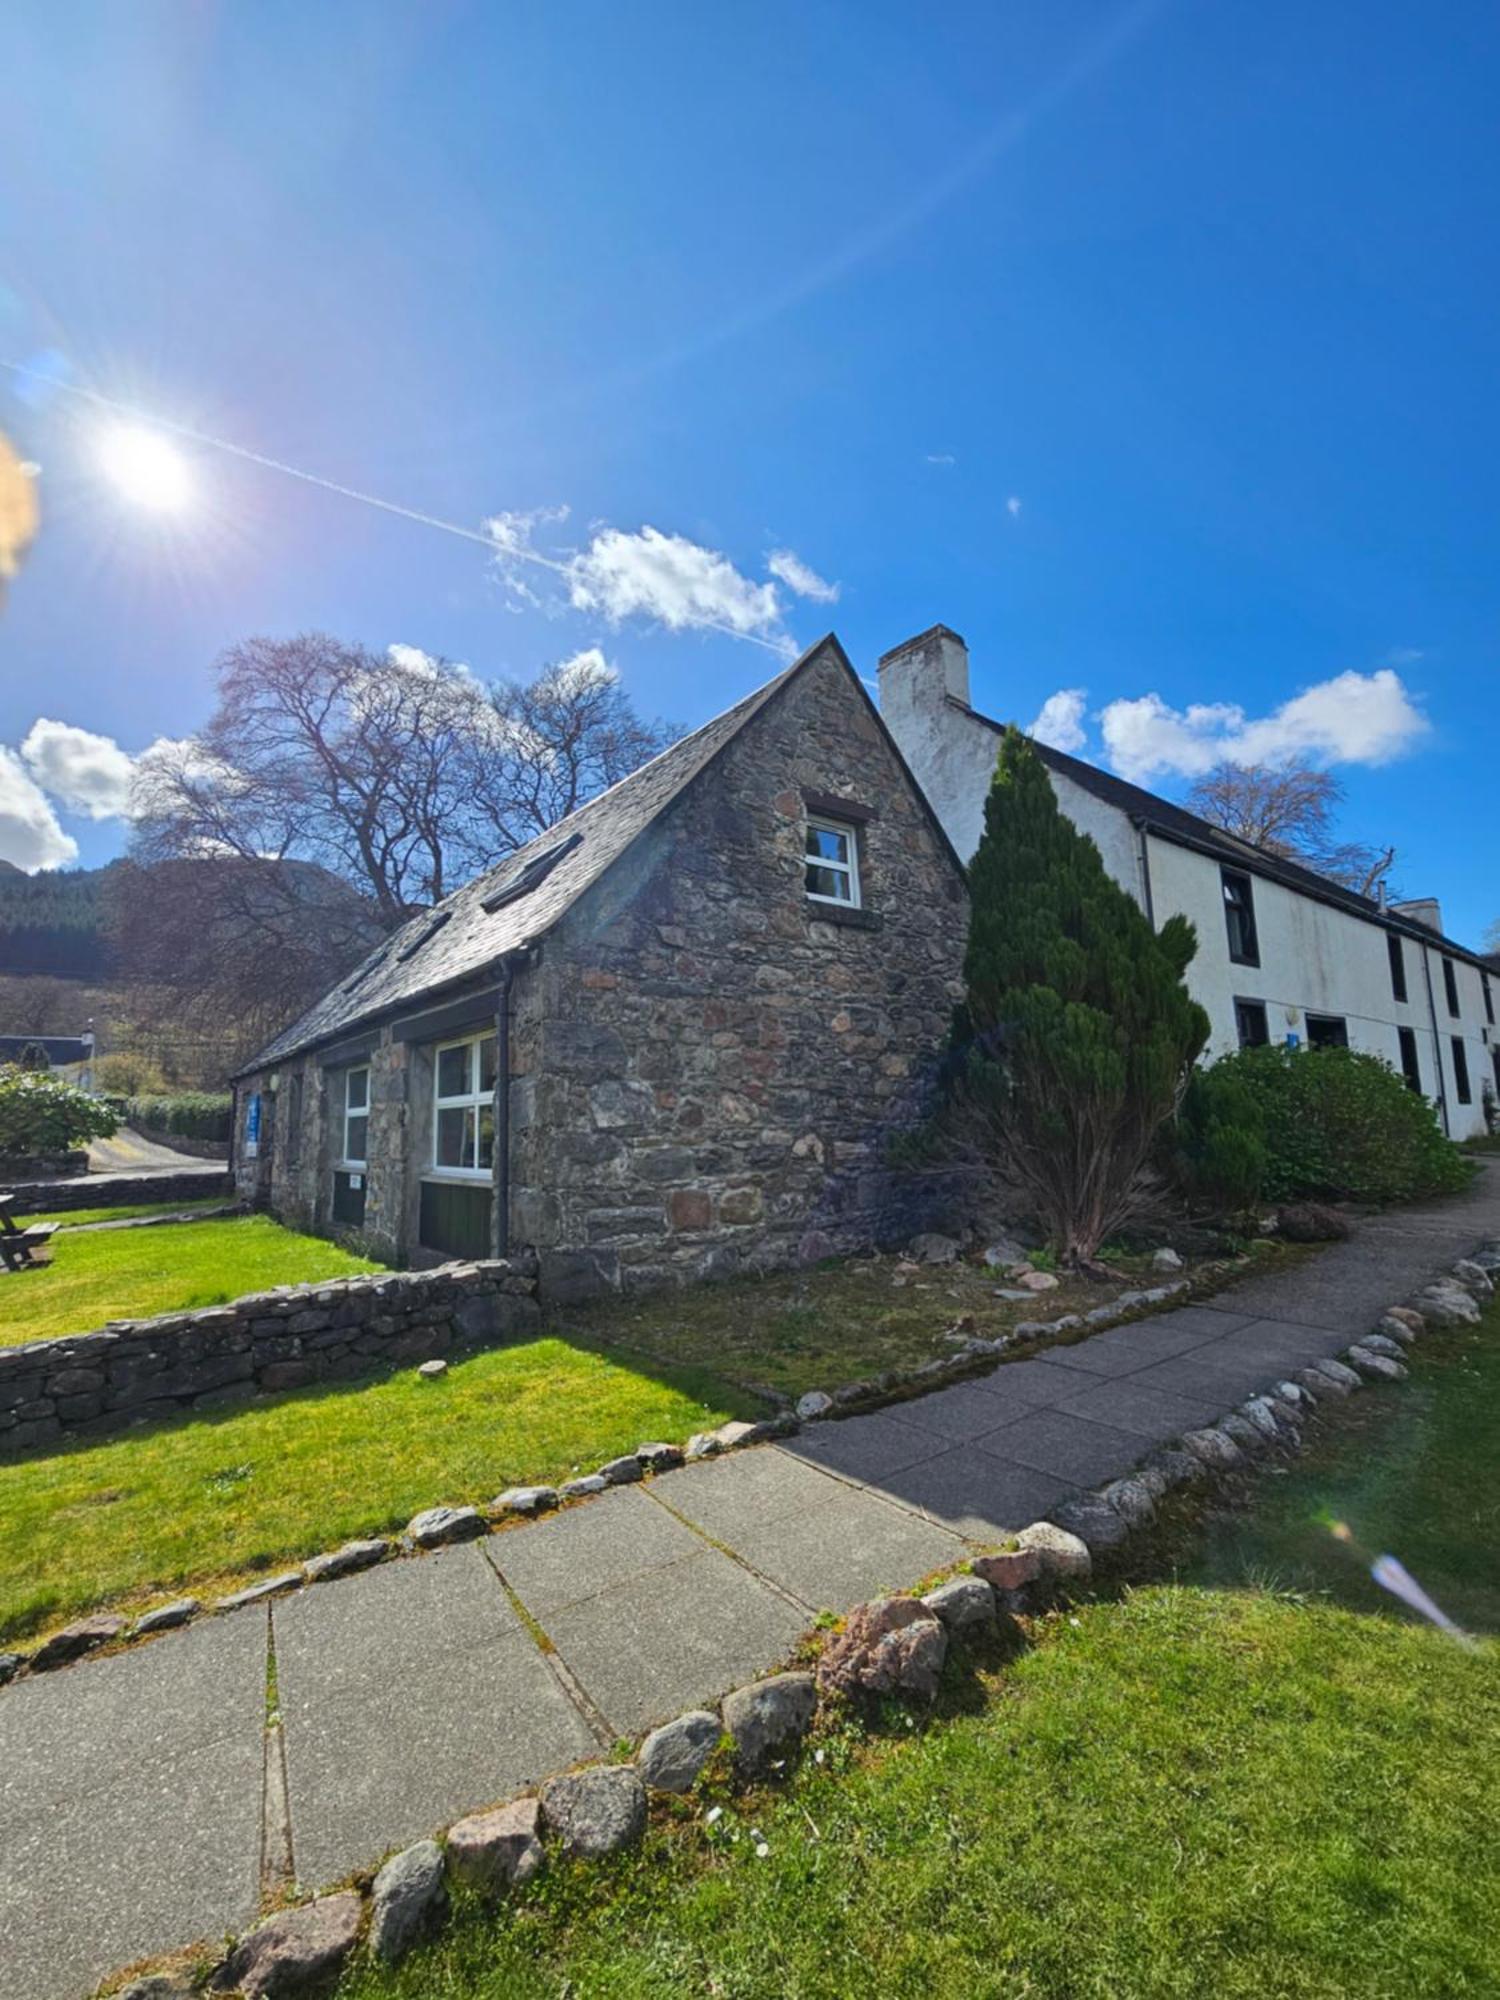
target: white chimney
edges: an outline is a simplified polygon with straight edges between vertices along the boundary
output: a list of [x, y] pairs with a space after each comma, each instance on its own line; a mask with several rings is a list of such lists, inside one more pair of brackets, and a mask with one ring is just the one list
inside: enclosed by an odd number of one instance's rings
[[881, 711], [894, 731], [896, 714], [936, 710], [946, 697], [969, 705], [969, 677], [968, 650], [964, 640], [944, 624], [935, 625], [881, 655], [878, 667]]
[[947, 626], [936, 625], [883, 654], [878, 665], [881, 715], [961, 857], [971, 856], [982, 831], [983, 807], [998, 747], [992, 728], [970, 713], [969, 659], [965, 641]]
[[1389, 903], [1389, 913], [1402, 916], [1415, 923], [1440, 934], [1444, 931], [1439, 899], [1429, 897]]

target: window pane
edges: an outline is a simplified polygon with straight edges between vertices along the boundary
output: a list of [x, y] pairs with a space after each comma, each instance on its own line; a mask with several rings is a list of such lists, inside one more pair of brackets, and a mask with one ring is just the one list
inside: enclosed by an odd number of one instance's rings
[[350, 1115], [346, 1122], [345, 1151], [344, 1156], [347, 1161], [362, 1164], [367, 1160], [367, 1115]]
[[821, 865], [809, 865], [806, 871], [806, 893], [847, 903], [852, 901], [850, 878], [847, 873]]
[[439, 1167], [467, 1167], [473, 1165], [473, 1111], [469, 1108], [450, 1108], [437, 1112], [435, 1162]]
[[482, 1093], [488, 1095], [493, 1093], [496, 1078], [497, 1062], [497, 1038], [492, 1034], [481, 1039], [479, 1046], [480, 1068], [479, 1087]]
[[439, 1054], [437, 1072], [437, 1094], [440, 1099], [465, 1097], [470, 1094], [471, 1056], [471, 1045], [463, 1044], [443, 1049]]
[[807, 855], [848, 864], [849, 856], [849, 841], [847, 833], [830, 828], [810, 825], [807, 831]]
[[495, 1131], [493, 1105], [480, 1105], [478, 1113], [478, 1164], [481, 1169], [489, 1170], [494, 1166], [494, 1137]]
[[369, 1082], [369, 1071], [365, 1068], [349, 1069], [346, 1078], [346, 1102], [350, 1111], [366, 1108], [368, 1102]]

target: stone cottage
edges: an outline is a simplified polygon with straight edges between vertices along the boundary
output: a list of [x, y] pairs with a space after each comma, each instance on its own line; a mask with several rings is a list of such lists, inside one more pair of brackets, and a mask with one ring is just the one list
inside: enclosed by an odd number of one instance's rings
[[357, 1233], [379, 1254], [413, 1263], [536, 1250], [545, 1291], [557, 1298], [793, 1264], [907, 1234], [926, 1219], [887, 1161], [887, 1140], [922, 1115], [930, 1067], [958, 993], [967, 917], [963, 868], [837, 640], [829, 636], [767, 684], [389, 938], [236, 1078], [235, 1173], [240, 1194], [309, 1229]]

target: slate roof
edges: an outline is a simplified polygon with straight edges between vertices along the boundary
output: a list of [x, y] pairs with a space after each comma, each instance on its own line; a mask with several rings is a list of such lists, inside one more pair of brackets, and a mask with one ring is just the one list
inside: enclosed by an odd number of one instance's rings
[[[1033, 738], [1032, 746], [1047, 766], [1164, 839], [1206, 853], [1227, 864], [1277, 882], [1286, 887], [1405, 936], [1434, 945], [1484, 970], [1493, 966], [1485, 957], [1432, 929], [1398, 913], [1308, 867], [1242, 839], [1163, 798]], [[999, 734], [1006, 726], [969, 708], [969, 715]]]
[[[236, 1073], [244, 1076], [486, 972], [506, 956], [536, 942], [710, 764], [749, 721], [825, 646], [834, 645], [843, 664], [848, 664], [836, 639], [827, 637], [811, 647], [781, 673], [481, 875], [383, 940], [356, 969]], [[530, 870], [538, 877], [528, 890], [522, 880]]]

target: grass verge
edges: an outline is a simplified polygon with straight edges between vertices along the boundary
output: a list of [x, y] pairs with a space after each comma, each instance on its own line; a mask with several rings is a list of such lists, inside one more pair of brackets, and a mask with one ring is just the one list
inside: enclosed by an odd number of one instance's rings
[[320, 1281], [383, 1268], [326, 1240], [297, 1233], [262, 1215], [152, 1229], [74, 1234], [55, 1239], [50, 1263], [0, 1276], [0, 1346], [92, 1330], [112, 1319], [144, 1317], [216, 1304], [277, 1285]]
[[1178, 1576], [1038, 1620], [1033, 1649], [1008, 1662], [961, 1658], [930, 1721], [887, 1714], [885, 1734], [833, 1733], [779, 1791], [719, 1800], [724, 1815], [710, 1827], [705, 1797], [658, 1811], [643, 1849], [607, 1868], [558, 1868], [498, 1910], [464, 1899], [442, 1939], [393, 1974], [357, 1961], [337, 1989], [344, 2000], [560, 2000], [571, 1993], [630, 2000], [674, 1989], [748, 2000], [834, 2000], [865, 1990], [941, 2000], [1024, 1995], [1026, 2000], [1441, 2000], [1500, 1991], [1500, 1655], [1493, 1637], [1466, 1651], [1369, 1583], [1369, 1555], [1390, 1548], [1453, 1615], [1477, 1630], [1500, 1628], [1493, 1562], [1500, 1495], [1492, 1444], [1500, 1411], [1500, 1303], [1476, 1330], [1432, 1338], [1415, 1352], [1408, 1383], [1343, 1404], [1303, 1460], [1247, 1481], [1236, 1507], [1179, 1519], [1142, 1555], [1178, 1565]]
[[672, 1372], [542, 1339], [465, 1358], [432, 1383], [409, 1371], [382, 1381], [300, 1392], [213, 1414], [187, 1418], [0, 1467], [0, 1641], [24, 1638], [87, 1608], [108, 1604], [133, 1606], [192, 1587], [230, 1586], [246, 1572], [316, 1552], [351, 1536], [391, 1530], [431, 1503], [485, 1502], [508, 1484], [567, 1477], [658, 1436], [676, 1440], [735, 1415], [756, 1414], [752, 1405], [689, 1371]]
[[642, 1851], [612, 1869], [561, 1868], [498, 1913], [465, 1904], [442, 1941], [390, 1975], [363, 1964], [344, 1978], [338, 2000], [538, 2000], [576, 1993], [630, 2000], [673, 1990], [755, 2000], [840, 2000], [851, 1993], [1048, 2000], [1195, 2000], [1200, 1996], [1429, 1996], [1492, 1993], [1500, 1982], [1500, 1936], [1488, 1918], [1500, 1885], [1500, 1687], [1493, 1650], [1474, 1658], [1432, 1633], [1322, 1605], [1164, 1586], [1053, 1621], [1040, 1646], [1000, 1673], [977, 1672], [953, 1691], [958, 1708], [899, 1741], [831, 1742], [783, 1794], [734, 1803], [714, 1829], [659, 1820]]

